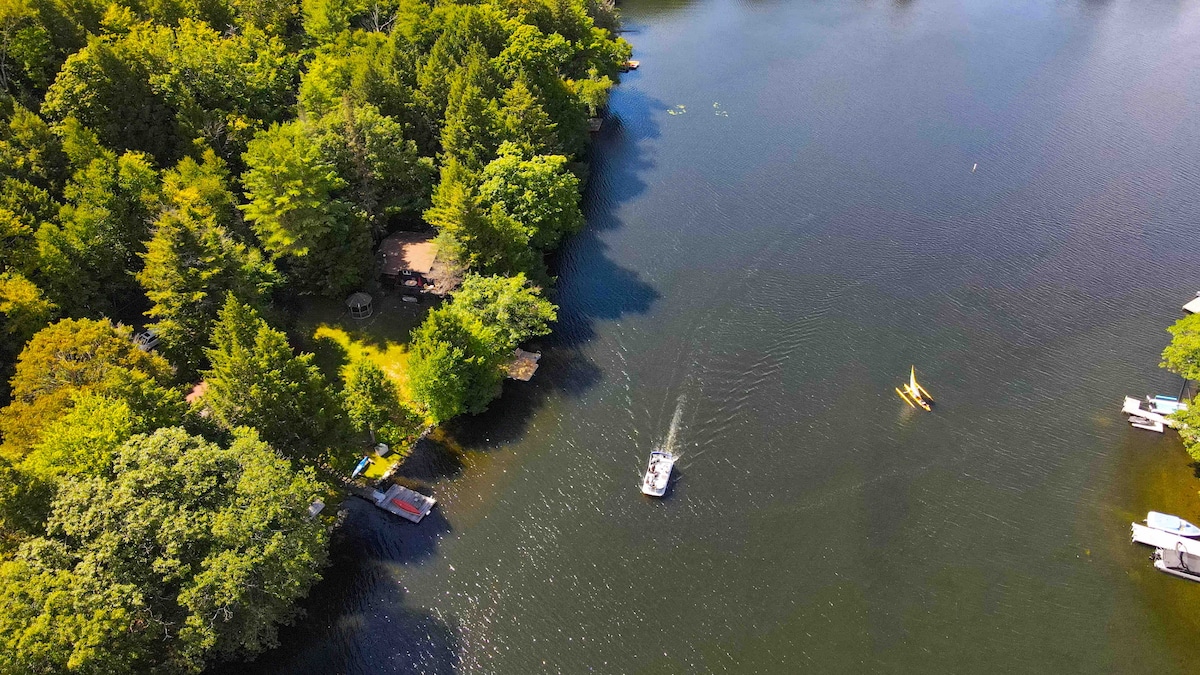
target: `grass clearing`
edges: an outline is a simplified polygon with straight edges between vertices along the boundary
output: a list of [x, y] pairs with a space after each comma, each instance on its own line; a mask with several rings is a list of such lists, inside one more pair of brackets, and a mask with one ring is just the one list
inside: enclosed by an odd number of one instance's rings
[[410, 333], [423, 319], [430, 305], [426, 303], [403, 303], [396, 295], [380, 294], [373, 299], [374, 313], [366, 319], [352, 319], [342, 302], [328, 299], [313, 299], [297, 320], [297, 332], [306, 348], [315, 354], [317, 364], [331, 381], [341, 383], [350, 364], [361, 358], [369, 359], [383, 370], [398, 386], [403, 396], [407, 389], [407, 345]]

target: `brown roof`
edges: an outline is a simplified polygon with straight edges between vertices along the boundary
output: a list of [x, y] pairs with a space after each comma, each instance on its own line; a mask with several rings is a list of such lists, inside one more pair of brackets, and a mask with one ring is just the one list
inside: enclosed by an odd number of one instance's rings
[[190, 392], [186, 395], [186, 402], [189, 404], [193, 404], [204, 396], [208, 389], [208, 385], [206, 381], [202, 381], [194, 386]]
[[433, 267], [436, 254], [432, 233], [404, 232], [397, 232], [390, 235], [381, 242], [379, 250], [383, 258], [382, 273], [387, 276], [395, 276], [405, 269], [422, 274], [428, 274]]

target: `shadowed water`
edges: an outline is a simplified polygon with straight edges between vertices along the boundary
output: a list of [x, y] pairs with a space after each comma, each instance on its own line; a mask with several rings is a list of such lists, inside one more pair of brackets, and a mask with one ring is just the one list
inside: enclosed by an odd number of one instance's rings
[[[559, 263], [560, 325], [533, 383], [512, 383], [490, 413], [450, 429], [464, 454], [423, 446], [412, 464], [441, 500], [431, 519], [415, 527], [358, 503], [335, 548], [335, 562], [298, 627], [283, 630], [283, 647], [234, 673], [434, 673], [1149, 672], [1194, 671], [1200, 626], [1200, 587], [1152, 571], [1145, 549], [1128, 545], [1128, 522], [1153, 507], [1200, 519], [1196, 482], [1176, 438], [1128, 429], [1118, 412], [1122, 395], [1178, 391], [1179, 381], [1156, 367], [1168, 325], [1197, 289], [1200, 120], [1200, 4], [1162, 0], [628, 1], [623, 10], [642, 69], [624, 77], [595, 146], [586, 231], [570, 242]], [[664, 441], [682, 399], [675, 443], [684, 456], [667, 499], [645, 500], [636, 487], [649, 449]], [[893, 393], [912, 365], [938, 402], [931, 415], [909, 408]]]

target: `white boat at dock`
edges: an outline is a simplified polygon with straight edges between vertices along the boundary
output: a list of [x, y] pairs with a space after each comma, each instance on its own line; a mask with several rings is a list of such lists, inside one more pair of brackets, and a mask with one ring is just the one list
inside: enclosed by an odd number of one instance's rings
[[1143, 401], [1134, 397], [1126, 396], [1122, 408], [1122, 413], [1129, 415], [1129, 423], [1135, 427], [1162, 433], [1165, 427], [1176, 427], [1179, 423], [1168, 417], [1166, 413], [1155, 411], [1166, 409], [1166, 401], [1159, 403], [1151, 404], [1147, 403], [1148, 408], [1143, 408]]
[[641, 486], [642, 493], [649, 496], [661, 497], [665, 494], [670, 478], [675, 460], [674, 456], [668, 450], [653, 450], [651, 454], [647, 470]]
[[1154, 567], [1161, 571], [1175, 576], [1193, 581], [1200, 581], [1200, 556], [1180, 550], [1159, 548], [1155, 550]]
[[1145, 521], [1148, 527], [1183, 537], [1192, 538], [1200, 537], [1200, 528], [1176, 516], [1150, 510]]
[[1163, 415], [1169, 415], [1179, 411], [1188, 409], [1187, 403], [1182, 402], [1176, 397], [1162, 395], [1146, 396], [1148, 407], [1152, 412]]

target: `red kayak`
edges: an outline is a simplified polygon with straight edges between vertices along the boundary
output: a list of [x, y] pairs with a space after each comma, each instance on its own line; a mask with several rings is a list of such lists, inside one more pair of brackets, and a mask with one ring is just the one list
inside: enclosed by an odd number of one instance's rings
[[419, 515], [421, 514], [420, 510], [407, 502], [397, 498], [389, 500], [398, 507], [415, 515]]

